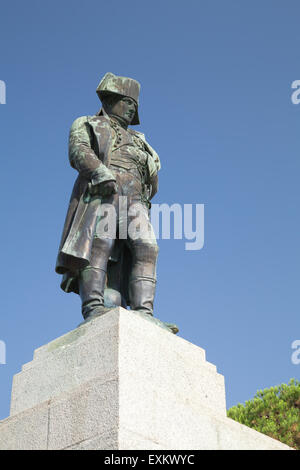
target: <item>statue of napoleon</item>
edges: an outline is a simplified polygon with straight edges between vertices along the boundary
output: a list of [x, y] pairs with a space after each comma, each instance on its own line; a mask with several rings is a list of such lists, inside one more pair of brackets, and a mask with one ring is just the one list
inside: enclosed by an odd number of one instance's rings
[[[65, 222], [56, 265], [56, 272], [63, 275], [61, 287], [65, 292], [74, 292], [80, 295], [82, 303], [82, 313], [85, 323], [107, 312], [117, 306], [128, 307], [154, 321], [175, 334], [179, 331], [176, 325], [153, 319], [153, 307], [156, 284], [156, 270], [158, 247], [149, 217], [150, 201], [158, 190], [158, 172], [160, 168], [160, 161], [158, 155], [145, 139], [144, 135], [127, 126], [140, 124], [138, 110], [140, 85], [136, 80], [107, 73], [101, 81], [96, 91], [102, 104], [100, 111], [95, 116], [85, 116], [77, 118], [71, 127], [69, 139], [69, 160], [71, 165], [79, 174], [74, 186]], [[115, 225], [116, 231], [109, 230]]]

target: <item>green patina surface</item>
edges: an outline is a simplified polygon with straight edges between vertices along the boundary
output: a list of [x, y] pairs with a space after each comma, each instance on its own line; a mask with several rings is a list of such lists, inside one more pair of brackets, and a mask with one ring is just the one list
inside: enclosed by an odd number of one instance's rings
[[175, 334], [179, 331], [177, 325], [171, 323], [167, 323], [162, 321], [157, 318], [156, 318], [151, 315], [137, 311], [133, 310], [131, 310], [130, 313], [134, 313], [134, 314], [143, 318], [150, 322], [155, 324], [160, 327], [166, 330]]
[[85, 334], [85, 328], [78, 328], [58, 339], [51, 342], [48, 346], [47, 351], [50, 352], [63, 346], [65, 346], [75, 341], [79, 338]]

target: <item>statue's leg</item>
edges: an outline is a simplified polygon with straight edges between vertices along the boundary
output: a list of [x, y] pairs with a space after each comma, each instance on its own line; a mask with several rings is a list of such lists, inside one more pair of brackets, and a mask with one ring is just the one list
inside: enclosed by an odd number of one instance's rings
[[144, 242], [140, 239], [130, 243], [132, 256], [132, 269], [129, 284], [129, 293], [131, 309], [140, 311], [147, 314], [153, 315], [153, 307], [156, 285], [156, 264], [158, 253], [158, 247], [156, 243], [150, 243]]
[[134, 186], [130, 195], [128, 205], [128, 233], [127, 243], [131, 253], [132, 262], [128, 288], [130, 306], [132, 310], [139, 311], [146, 314], [153, 315], [153, 308], [156, 286], [156, 264], [159, 251], [154, 232], [149, 219], [149, 210], [147, 206], [141, 202], [141, 188]]
[[88, 321], [107, 312], [109, 308], [104, 307], [104, 293], [106, 278], [107, 263], [113, 246], [114, 240], [107, 238], [95, 238], [93, 241], [91, 259], [89, 266], [80, 271], [79, 282], [79, 292], [82, 303], [82, 314], [85, 320]]
[[[109, 260], [107, 270], [107, 278], [105, 290], [104, 295], [105, 302], [105, 306], [113, 308], [120, 306], [126, 308], [127, 306], [125, 297], [122, 294], [122, 287], [123, 277], [122, 273], [123, 253], [118, 251], [118, 259]], [[119, 239], [116, 243], [119, 243]]]
[[[156, 282], [156, 263], [158, 252], [158, 246], [153, 243], [146, 243], [140, 240], [139, 243], [131, 243], [133, 262], [133, 267], [131, 277], [129, 283], [129, 293], [131, 309], [148, 315], [153, 316], [153, 306], [155, 294]], [[162, 322], [158, 320], [160, 324], [162, 324], [175, 334], [179, 331], [178, 327], [174, 323]]]
[[[133, 231], [128, 230], [128, 243], [132, 256], [132, 268], [129, 283], [129, 291], [130, 305], [131, 309], [148, 315], [150, 319], [153, 315], [153, 308], [156, 286], [156, 268], [158, 252], [159, 251], [154, 232], [149, 219], [148, 210], [143, 205], [139, 205], [138, 216], [138, 223], [134, 216], [129, 218], [129, 227], [133, 221], [133, 227], [140, 227], [142, 235], [138, 236], [138, 229], [135, 235]], [[156, 320], [174, 334], [178, 333], [178, 328], [176, 324]]]

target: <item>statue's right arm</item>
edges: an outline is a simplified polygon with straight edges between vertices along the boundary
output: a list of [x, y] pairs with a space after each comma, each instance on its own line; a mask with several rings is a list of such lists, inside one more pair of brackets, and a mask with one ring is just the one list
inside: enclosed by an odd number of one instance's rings
[[115, 178], [112, 173], [100, 160], [95, 153], [92, 147], [92, 138], [90, 126], [87, 119], [87, 115], [76, 119], [73, 123], [70, 131], [69, 140], [69, 158], [71, 166], [75, 169], [94, 186], [109, 181], [115, 181]]

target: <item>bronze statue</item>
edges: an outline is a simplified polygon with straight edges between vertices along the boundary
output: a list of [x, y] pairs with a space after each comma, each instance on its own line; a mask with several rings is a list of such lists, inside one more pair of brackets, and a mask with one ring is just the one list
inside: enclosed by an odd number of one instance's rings
[[[134, 311], [152, 319], [156, 282], [156, 267], [158, 247], [149, 218], [150, 201], [157, 192], [160, 163], [158, 155], [145, 139], [144, 135], [127, 126], [139, 124], [138, 108], [140, 85], [136, 80], [107, 73], [100, 82], [97, 92], [102, 104], [100, 111], [94, 116], [83, 116], [75, 120], [70, 130], [69, 145], [69, 158], [71, 166], [80, 172], [74, 186], [65, 223], [56, 266], [56, 272], [63, 275], [61, 286], [65, 292], [74, 292], [80, 295], [82, 303], [82, 314], [85, 322], [89, 321], [117, 306], [129, 307]], [[113, 209], [117, 230], [115, 237], [99, 229], [105, 218], [104, 213], [98, 210], [109, 206]], [[174, 333], [178, 332], [177, 325], [155, 321]], [[130, 234], [129, 225], [136, 222], [138, 216], [139, 223], [134, 237]], [[144, 229], [139, 233], [140, 225]], [[138, 206], [138, 211], [131, 209]]]

